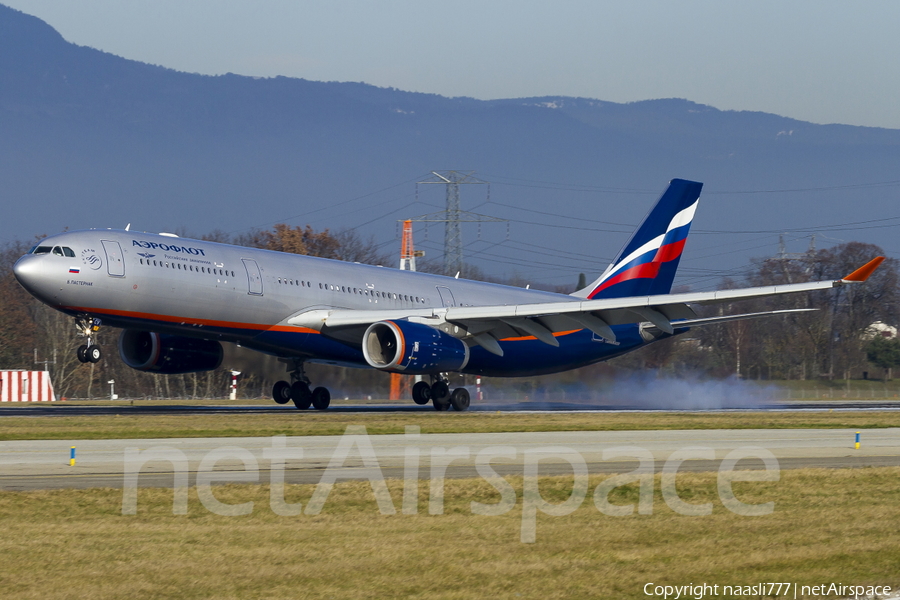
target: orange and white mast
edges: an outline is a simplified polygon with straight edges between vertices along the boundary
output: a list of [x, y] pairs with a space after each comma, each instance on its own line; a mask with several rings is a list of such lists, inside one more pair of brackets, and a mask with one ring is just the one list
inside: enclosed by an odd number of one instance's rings
[[[424, 252], [416, 252], [414, 249], [412, 225], [412, 220], [404, 220], [401, 242], [400, 262], [399, 266], [400, 270], [405, 270], [416, 271], [416, 256], [424, 256]], [[391, 377], [390, 393], [389, 400], [400, 400], [402, 396], [409, 393], [409, 376], [405, 376], [392, 372]], [[416, 376], [416, 381], [420, 380], [420, 376]]]

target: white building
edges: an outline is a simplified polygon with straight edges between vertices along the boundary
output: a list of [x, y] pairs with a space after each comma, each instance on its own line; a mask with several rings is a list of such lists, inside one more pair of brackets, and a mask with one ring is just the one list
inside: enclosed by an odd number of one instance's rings
[[870, 340], [876, 337], [883, 337], [892, 339], [897, 337], [897, 328], [879, 321], [876, 321], [867, 328], [863, 336], [863, 339]]

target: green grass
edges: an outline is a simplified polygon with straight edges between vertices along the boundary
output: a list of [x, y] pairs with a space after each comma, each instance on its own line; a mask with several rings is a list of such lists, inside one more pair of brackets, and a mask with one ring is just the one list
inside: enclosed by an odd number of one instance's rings
[[[782, 472], [780, 481], [735, 483], [737, 498], [749, 503], [775, 501], [775, 512], [761, 517], [741, 517], [726, 510], [716, 496], [716, 473], [683, 473], [678, 476], [679, 494], [694, 503], [713, 502], [711, 516], [685, 517], [670, 510], [661, 497], [656, 476], [653, 514], [612, 517], [599, 513], [590, 497], [572, 514], [556, 517], [538, 515], [535, 544], [520, 543], [522, 478], [507, 477], [518, 493], [516, 508], [501, 516], [473, 516], [469, 502], [497, 503], [500, 495], [484, 479], [446, 480], [444, 515], [428, 515], [428, 485], [420, 484], [418, 515], [399, 514], [402, 481], [388, 482], [398, 514], [380, 515], [368, 482], [338, 482], [320, 514], [279, 517], [268, 508], [268, 486], [229, 484], [215, 489], [216, 498], [227, 503], [256, 502], [252, 514], [235, 518], [212, 514], [200, 504], [192, 488], [187, 515], [172, 515], [172, 490], [140, 489], [137, 516], [121, 515], [121, 490], [0, 492], [0, 552], [5, 558], [0, 577], [4, 599], [93, 598], [191, 599], [286, 598], [380, 598], [493, 599], [644, 598], [644, 583], [746, 585], [770, 581], [777, 582], [900, 585], [900, 549], [893, 524], [900, 522], [900, 467], [845, 470], [805, 469]], [[558, 503], [568, 497], [572, 477], [547, 477], [540, 482], [543, 496]], [[287, 486], [288, 501], [307, 503], [314, 485]], [[636, 487], [615, 489], [610, 501], [624, 505], [636, 501]], [[604, 478], [592, 477], [591, 490]]]
[[770, 382], [762, 381], [752, 382], [759, 385], [773, 385], [778, 388], [778, 398], [785, 400], [833, 400], [848, 399], [871, 400], [895, 400], [900, 398], [900, 380], [894, 380], [884, 381], [877, 378], [867, 380], [791, 380]]
[[111, 439], [194, 437], [212, 437], [342, 435], [348, 425], [365, 425], [369, 434], [403, 434], [407, 425], [419, 425], [423, 433], [567, 431], [665, 430], [684, 429], [847, 428], [861, 429], [900, 427], [900, 411], [771, 412], [673, 413], [560, 413], [534, 414], [500, 413], [360, 413], [350, 414], [289, 411], [283, 414], [193, 414], [177, 415], [129, 414], [128, 407], [123, 407], [120, 415], [39, 417], [0, 417], [0, 440]]

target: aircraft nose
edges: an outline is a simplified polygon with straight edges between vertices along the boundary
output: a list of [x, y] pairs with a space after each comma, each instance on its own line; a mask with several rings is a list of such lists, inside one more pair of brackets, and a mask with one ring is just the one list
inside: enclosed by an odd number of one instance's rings
[[32, 291], [41, 278], [43, 271], [43, 263], [41, 256], [27, 255], [20, 258], [15, 264], [13, 268], [14, 274], [19, 283], [28, 290]]

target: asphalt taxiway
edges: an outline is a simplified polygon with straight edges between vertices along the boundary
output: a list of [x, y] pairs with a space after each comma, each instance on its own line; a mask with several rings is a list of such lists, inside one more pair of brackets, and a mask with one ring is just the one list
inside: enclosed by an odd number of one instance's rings
[[[565, 457], [579, 456], [591, 473], [630, 472], [640, 465], [630, 452], [642, 452], [656, 472], [681, 454], [706, 453], [705, 458], [689, 458], [678, 464], [678, 471], [715, 471], [723, 459], [735, 450], [745, 449], [749, 457], [736, 464], [738, 469], [763, 468], [762, 454], [776, 458], [778, 469], [814, 467], [833, 468], [876, 466], [900, 466], [900, 428], [864, 429], [859, 450], [855, 448], [855, 431], [843, 429], [629, 431], [488, 433], [372, 435], [350, 439], [346, 436], [285, 437], [285, 447], [302, 450], [302, 455], [286, 461], [285, 480], [290, 483], [318, 483], [327, 468], [344, 480], [372, 478], [372, 464], [387, 478], [446, 476], [450, 478], [479, 476], [478, 464], [496, 452], [489, 465], [498, 475], [521, 474], [526, 454], [540, 453], [539, 473], [543, 475], [572, 473], [572, 467]], [[201, 464], [219, 471], [245, 471], [249, 466], [257, 475], [253, 481], [268, 482], [272, 464], [267, 453], [277, 441], [272, 437], [19, 441], [0, 442], [0, 490], [66, 488], [123, 487], [126, 471], [138, 473], [139, 486], [172, 487], [175, 468], [187, 468], [191, 485]], [[165, 460], [143, 460], [127, 463], [126, 456], [149, 458], [155, 454]], [[333, 464], [333, 458], [340, 455], [341, 443], [348, 448], [345, 458]], [[76, 465], [69, 466], [70, 446], [76, 446]], [[362, 455], [370, 447], [375, 462], [366, 464]], [[416, 456], [417, 469], [409, 471], [409, 456]], [[627, 448], [622, 456], [611, 456], [608, 450]]]

